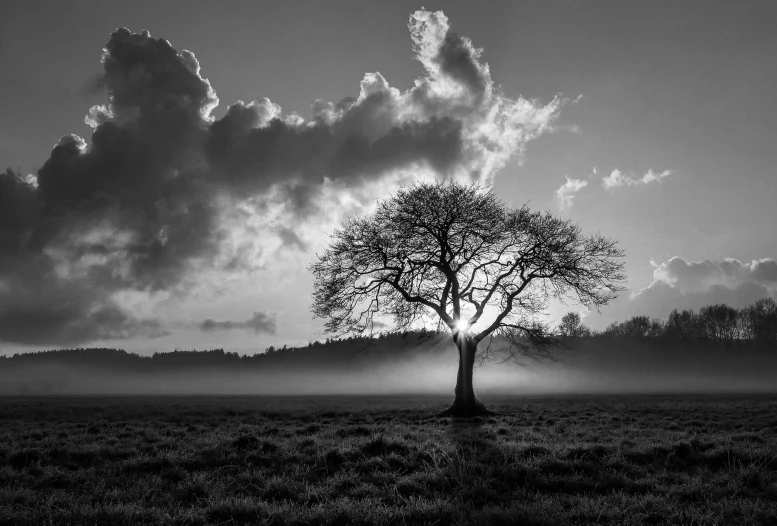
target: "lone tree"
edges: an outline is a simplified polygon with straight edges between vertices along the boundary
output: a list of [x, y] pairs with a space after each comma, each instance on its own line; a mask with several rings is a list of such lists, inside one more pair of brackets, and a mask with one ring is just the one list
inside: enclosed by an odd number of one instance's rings
[[[492, 193], [477, 184], [465, 185], [454, 181], [418, 183], [379, 203], [374, 214], [349, 219], [333, 235], [328, 248], [310, 267], [315, 279], [312, 308], [313, 316], [326, 319], [326, 332], [339, 335], [372, 333], [381, 314], [393, 318], [395, 330], [406, 330], [433, 319], [449, 328], [459, 352], [459, 366], [454, 403], [443, 415], [466, 416], [489, 413], [474, 395], [472, 379], [475, 359], [490, 355], [492, 341], [506, 342], [507, 359], [552, 357], [557, 341], [551, 328], [539, 319], [551, 298], [575, 298], [588, 308], [598, 309], [615, 297], [623, 280], [623, 251], [611, 240], [598, 235], [584, 236], [575, 223], [526, 208], [509, 208]], [[490, 341], [479, 350], [478, 345], [487, 337]]]

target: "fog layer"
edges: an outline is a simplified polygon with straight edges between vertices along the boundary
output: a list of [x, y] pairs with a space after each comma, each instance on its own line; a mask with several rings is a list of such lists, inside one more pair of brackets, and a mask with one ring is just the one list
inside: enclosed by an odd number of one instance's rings
[[[322, 351], [281, 352], [250, 361], [236, 356], [230, 361], [184, 365], [166, 363], [159, 357], [154, 365], [132, 366], [58, 360], [55, 352], [45, 359], [29, 360], [5, 359], [0, 366], [0, 394], [7, 395], [378, 395], [405, 394], [453, 394], [459, 360], [456, 349], [449, 337], [440, 337], [431, 342], [402, 346], [392, 342], [370, 346], [359, 344]], [[540, 363], [528, 361], [523, 366], [490, 362], [474, 370], [474, 385], [477, 394], [562, 394], [627, 393], [640, 394], [777, 392], [777, 354], [776, 350], [750, 346], [719, 348], [708, 346], [690, 347], [627, 339], [582, 339], [570, 344], [557, 361]]]

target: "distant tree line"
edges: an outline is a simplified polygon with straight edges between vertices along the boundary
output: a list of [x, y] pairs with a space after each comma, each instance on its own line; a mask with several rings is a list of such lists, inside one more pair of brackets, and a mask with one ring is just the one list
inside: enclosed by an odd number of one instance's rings
[[744, 342], [759, 344], [777, 344], [777, 303], [771, 298], [763, 298], [746, 307], [739, 309], [723, 304], [716, 304], [703, 307], [697, 312], [691, 309], [679, 311], [673, 310], [666, 321], [646, 316], [635, 316], [620, 323], [614, 322], [602, 331], [591, 330], [582, 323], [579, 313], [570, 312], [563, 317], [557, 329], [559, 335], [572, 338], [593, 337], [599, 338], [618, 337], [643, 338], [660, 338], [699, 343], [708, 343], [712, 342], [723, 345]]
[[241, 355], [236, 352], [228, 352], [223, 349], [201, 350], [177, 350], [170, 352], [157, 352], [147, 357], [115, 348], [78, 348], [19, 353], [10, 356], [0, 355], [0, 367], [51, 364], [59, 365], [109, 368], [125, 372], [142, 371], [165, 371], [189, 368], [231, 367], [240, 368], [304, 363], [308, 364], [315, 363], [323, 365], [351, 361], [355, 358], [380, 360], [381, 355], [396, 357], [400, 354], [417, 352], [417, 346], [447, 337], [445, 333], [422, 329], [413, 331], [386, 332], [373, 336], [358, 336], [343, 338], [327, 338], [324, 342], [316, 341], [303, 346], [291, 347], [285, 345], [281, 348], [270, 346], [263, 353]]
[[[403, 353], [414, 354], [421, 352], [449, 352], [449, 348], [444, 345], [436, 347], [431, 344], [450, 342], [450, 333], [425, 329], [398, 332], [385, 332], [372, 336], [356, 336], [344, 338], [329, 338], [295, 347], [268, 347], [265, 352], [252, 355], [242, 355], [222, 349], [206, 350], [179, 350], [143, 356], [120, 349], [102, 348], [78, 348], [14, 354], [13, 356], [0, 355], [0, 370], [14, 366], [53, 364], [66, 366], [101, 367], [128, 372], [162, 372], [193, 368], [210, 368], [243, 369], [257, 367], [290, 366], [308, 364], [320, 366], [361, 362], [379, 361], [384, 358], [399, 359]], [[592, 330], [584, 325], [579, 314], [571, 312], [563, 317], [557, 329], [558, 336], [591, 339], [604, 338], [661, 339], [678, 343], [733, 345], [750, 344], [762, 348], [777, 350], [777, 304], [771, 297], [757, 301], [748, 307], [737, 309], [724, 304], [706, 306], [699, 310], [673, 310], [666, 321], [646, 316], [636, 316], [619, 323], [613, 323], [601, 331]]]

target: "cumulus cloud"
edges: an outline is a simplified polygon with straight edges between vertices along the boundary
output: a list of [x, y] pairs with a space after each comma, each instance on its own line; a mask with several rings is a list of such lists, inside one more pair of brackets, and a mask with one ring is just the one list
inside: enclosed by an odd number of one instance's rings
[[679, 257], [674, 257], [656, 266], [653, 273], [654, 281], [661, 281], [675, 288], [684, 293], [705, 291], [716, 285], [733, 288], [746, 283], [753, 283], [769, 289], [777, 289], [777, 261], [767, 258], [744, 262], [731, 258], [727, 258], [720, 261], [707, 260], [701, 261], [687, 261]]
[[276, 319], [275, 315], [257, 311], [248, 319], [241, 321], [219, 321], [211, 319], [207, 319], [199, 324], [200, 330], [204, 332], [238, 330], [247, 330], [256, 333], [276, 334]]
[[565, 175], [566, 181], [560, 188], [558, 188], [555, 193], [556, 201], [559, 208], [563, 210], [572, 207], [575, 194], [588, 185], [587, 181], [579, 179], [572, 179]]
[[411, 14], [409, 25], [414, 50], [426, 73], [407, 92], [396, 89], [378, 72], [366, 73], [360, 84], [358, 98], [347, 97], [336, 103], [319, 100], [313, 104], [313, 119], [307, 120], [295, 115], [284, 117], [281, 108], [265, 99], [248, 103], [240, 101], [229, 107], [226, 115], [209, 128], [207, 147], [208, 160], [214, 168], [213, 176], [228, 181], [231, 187], [247, 193], [263, 191], [274, 184], [296, 188], [317, 187], [325, 179], [359, 184], [383, 177], [399, 169], [424, 168], [441, 177], [456, 177], [488, 181], [513, 155], [522, 155], [526, 142], [550, 130], [564, 101], [558, 96], [545, 106], [533, 100], [506, 97], [493, 83], [488, 65], [480, 60], [482, 50], [475, 48], [470, 40], [451, 31], [446, 15], [422, 10]]
[[599, 328], [613, 321], [621, 321], [634, 315], [647, 315], [666, 319], [673, 309], [697, 309], [709, 305], [723, 303], [739, 308], [747, 306], [764, 297], [777, 297], [777, 259], [767, 258], [745, 262], [730, 258], [719, 260], [687, 261], [680, 257], [673, 257], [659, 264], [654, 263], [653, 281], [645, 288], [620, 297], [604, 311], [604, 316], [591, 318]]
[[673, 173], [671, 170], [665, 170], [661, 172], [655, 172], [650, 168], [642, 177], [637, 178], [632, 175], [627, 175], [616, 168], [607, 176], [601, 178], [604, 188], [608, 190], [623, 186], [646, 185], [655, 182], [659, 182]]
[[[355, 97], [345, 97], [337, 102], [314, 101], [310, 118], [287, 112], [267, 98], [235, 102], [219, 120], [211, 115], [219, 100], [192, 51], [175, 49], [167, 40], [121, 28], [112, 33], [102, 56], [103, 73], [98, 83], [108, 102], [91, 107], [84, 120], [94, 129], [89, 140], [73, 135], [64, 135], [32, 179], [7, 169], [0, 177], [0, 328], [17, 324], [16, 312], [27, 312], [29, 330], [3, 329], [0, 340], [20, 343], [78, 341], [127, 336], [138, 331], [156, 335], [161, 329], [123, 309], [117, 296], [130, 290], [147, 294], [185, 294], [203, 272], [238, 272], [262, 267], [255, 259], [268, 252], [262, 244], [270, 237], [280, 244], [305, 250], [308, 244], [298, 228], [273, 226], [311, 224], [333, 210], [372, 201], [375, 195], [404, 176], [451, 177], [488, 182], [514, 156], [522, 157], [527, 142], [551, 130], [565, 100], [557, 96], [548, 103], [506, 96], [494, 83], [488, 66], [470, 40], [452, 31], [444, 13], [421, 10], [411, 14], [408, 26], [416, 58], [425, 71], [408, 91], [395, 88], [378, 72], [365, 73]], [[327, 199], [337, 199], [338, 207], [326, 206]]]

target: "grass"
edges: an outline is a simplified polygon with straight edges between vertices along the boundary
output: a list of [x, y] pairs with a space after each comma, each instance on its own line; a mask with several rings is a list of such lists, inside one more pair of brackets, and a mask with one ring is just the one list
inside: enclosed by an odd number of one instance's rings
[[446, 398], [113, 398], [0, 398], [0, 525], [47, 524], [230, 524], [478, 524], [777, 525], [777, 398], [773, 397], [588, 397], [483, 399], [499, 415], [462, 421], [432, 416], [450, 401]]

